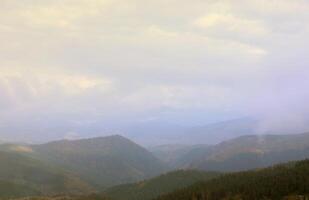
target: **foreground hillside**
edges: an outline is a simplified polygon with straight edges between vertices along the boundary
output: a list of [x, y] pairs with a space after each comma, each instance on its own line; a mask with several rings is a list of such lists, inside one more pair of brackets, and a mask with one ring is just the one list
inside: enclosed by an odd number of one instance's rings
[[[304, 161], [292, 162], [263, 169], [241, 172], [225, 174], [220, 175], [216, 173], [206, 173], [194, 171], [179, 171], [173, 172], [148, 180], [134, 184], [123, 185], [114, 187], [108, 190], [103, 195], [77, 196], [63, 196], [23, 198], [17, 200], [108, 200], [119, 200], [123, 199], [128, 200], [148, 199], [165, 200], [263, 200], [305, 200], [309, 198], [309, 159]], [[172, 192], [167, 195], [166, 192]]]
[[309, 160], [308, 160], [291, 163], [254, 171], [242, 172], [227, 174], [207, 182], [199, 183], [193, 185], [187, 188], [179, 190], [170, 194], [161, 196], [156, 200], [215, 200], [232, 199], [253, 200], [268, 199], [277, 200], [290, 196], [290, 199], [298, 199], [299, 195], [304, 197], [300, 199], [305, 199], [305, 195], [309, 199]]
[[189, 171], [181, 170], [179, 171], [171, 172], [157, 177], [149, 180], [147, 180], [133, 184], [131, 184], [116, 186], [105, 191], [106, 196], [107, 196], [114, 200], [149, 200], [155, 198], [159, 196], [173, 191], [179, 189], [183, 188], [197, 182], [209, 180], [219, 176], [219, 173], [213, 172], [204, 172], [188, 170]]
[[0, 184], [0, 199], [5, 199], [19, 197], [28, 196], [39, 195], [40, 193], [39, 191], [28, 186], [23, 184], [19, 184], [8, 181], [2, 181], [1, 179]]
[[75, 175], [66, 172], [58, 168], [52, 167], [40, 161], [27, 157], [23, 155], [11, 152], [6, 152], [0, 151], [0, 198], [6, 198], [27, 196], [44, 194], [48, 194], [50, 195], [54, 194], [65, 193], [69, 194], [72, 193], [77, 194], [88, 193], [93, 191], [90, 186], [86, 183], [75, 177]]
[[93, 194], [89, 194], [91, 195], [72, 196], [64, 195], [46, 196], [27, 197], [21, 198], [17, 198], [13, 200], [111, 200], [101, 195]]

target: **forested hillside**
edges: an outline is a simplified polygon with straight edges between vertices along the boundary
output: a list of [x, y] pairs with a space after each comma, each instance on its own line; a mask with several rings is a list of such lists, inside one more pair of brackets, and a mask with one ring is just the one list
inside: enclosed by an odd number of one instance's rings
[[252, 200], [270, 199], [273, 200], [282, 199], [286, 197], [291, 196], [290, 198], [294, 199], [293, 195], [301, 196], [309, 198], [309, 160], [302, 161], [280, 165], [259, 170], [227, 174], [212, 180], [195, 184], [187, 188], [179, 190], [170, 194], [161, 196], [156, 200], [218, 200], [229, 199]]

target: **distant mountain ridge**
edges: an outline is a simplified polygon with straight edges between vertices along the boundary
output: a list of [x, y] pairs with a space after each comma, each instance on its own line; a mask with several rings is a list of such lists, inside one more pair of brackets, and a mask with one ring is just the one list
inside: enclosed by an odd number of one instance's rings
[[202, 142], [206, 144], [217, 144], [221, 142], [241, 136], [251, 134], [262, 134], [265, 132], [260, 132], [259, 126], [260, 120], [251, 118], [246, 117], [248, 118], [243, 118], [228, 120], [200, 126], [193, 127], [188, 129], [183, 133], [179, 137], [186, 141], [190, 141], [191, 144], [201, 144]]
[[295, 160], [299, 160], [309, 158], [309, 133], [301, 133], [303, 134], [280, 135], [249, 135], [237, 137], [233, 139], [227, 140], [215, 145], [167, 145], [154, 147], [149, 149], [152, 152], [160, 159], [167, 163], [175, 169], [179, 168], [192, 169], [230, 171], [237, 171], [268, 166], [273, 164]]
[[259, 135], [243, 136], [214, 145], [215, 146], [193, 149], [181, 158], [183, 167], [200, 169], [205, 170], [237, 171], [270, 166], [278, 163], [309, 158], [309, 133], [302, 133], [304, 134], [286, 135]]

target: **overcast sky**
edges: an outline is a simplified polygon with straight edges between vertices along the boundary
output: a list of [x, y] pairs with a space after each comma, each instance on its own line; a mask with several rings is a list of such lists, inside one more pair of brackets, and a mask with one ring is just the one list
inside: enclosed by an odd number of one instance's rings
[[187, 125], [200, 124], [246, 116], [262, 116], [267, 119], [268, 125], [303, 127], [309, 112], [308, 104], [309, 100], [309, 0], [120, 0], [0, 0], [0, 131], [5, 126], [5, 132], [18, 126], [31, 127], [43, 124], [53, 127], [67, 121], [77, 124], [94, 124], [99, 121], [108, 125], [123, 122], [147, 121], [158, 120]]

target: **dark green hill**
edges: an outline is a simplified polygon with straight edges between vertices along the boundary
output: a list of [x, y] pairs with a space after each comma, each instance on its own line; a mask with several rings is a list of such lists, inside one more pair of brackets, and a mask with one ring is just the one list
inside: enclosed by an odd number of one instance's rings
[[155, 176], [167, 170], [166, 166], [148, 151], [140, 146], [121, 136], [109, 136], [107, 137], [86, 139], [71, 141], [66, 140], [58, 141], [40, 145], [32, 146], [33, 151], [33, 155], [40, 159], [53, 164], [74, 172], [94, 186], [100, 189], [110, 186], [137, 181]]
[[254, 171], [242, 172], [227, 174], [215, 179], [205, 182], [198, 183], [191, 186], [166, 195], [161, 196], [156, 200], [221, 200], [225, 199], [246, 200], [256, 200], [267, 199], [278, 200], [291, 195], [300, 197], [294, 199], [304, 199], [306, 194], [309, 199], [309, 160], [308, 160], [291, 163]]
[[159, 196], [190, 185], [197, 182], [204, 180], [209, 180], [219, 176], [219, 173], [213, 172], [204, 172], [189, 170], [181, 170], [179, 171], [171, 172], [157, 177], [155, 178], [139, 182], [139, 183], [116, 186], [105, 191], [105, 194], [109, 197], [114, 200], [147, 200], [155, 198]]
[[18, 153], [0, 151], [0, 197], [10, 197], [8, 196], [17, 197], [26, 195], [43, 194], [55, 194], [62, 193], [73, 194], [88, 193], [92, 191], [91, 187], [73, 175], [66, 172], [60, 169], [52, 167], [42, 162], [29, 157], [24, 156]]

